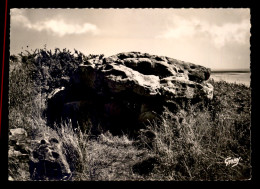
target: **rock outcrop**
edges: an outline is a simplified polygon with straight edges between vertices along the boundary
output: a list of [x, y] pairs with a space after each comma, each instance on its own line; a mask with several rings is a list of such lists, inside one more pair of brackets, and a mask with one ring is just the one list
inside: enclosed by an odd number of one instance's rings
[[178, 105], [180, 101], [185, 101], [190, 100], [196, 102], [213, 98], [213, 86], [206, 82], [210, 76], [210, 69], [197, 65], [163, 56], [159, 56], [136, 52], [129, 53], [122, 53], [105, 58], [101, 56], [97, 56], [80, 65], [78, 69], [70, 80], [70, 87], [60, 90], [49, 97], [48, 103], [47, 116], [51, 125], [54, 122], [58, 122], [62, 119], [70, 118], [75, 126], [78, 122], [80, 125], [87, 121], [91, 122], [94, 129], [101, 125], [103, 129], [115, 130], [134, 129], [139, 128], [147, 122], [159, 118], [166, 107], [172, 111], [178, 111]]
[[31, 179], [36, 180], [67, 180], [69, 179], [71, 175], [71, 171], [68, 163], [64, 154], [62, 147], [62, 143], [57, 140], [56, 138], [52, 138], [46, 137], [47, 138], [42, 138], [40, 141], [36, 141], [31, 155], [30, 158], [29, 165], [29, 169], [31, 177]]
[[97, 58], [89, 60], [83, 65], [79, 65], [79, 78], [73, 82], [76, 83], [81, 82], [79, 83], [96, 91], [97, 94], [107, 94], [105, 93], [116, 94], [122, 92], [130, 92], [139, 96], [150, 97], [160, 96], [163, 100], [167, 100], [179, 98], [194, 98], [207, 96], [207, 98], [212, 98], [213, 93], [212, 86], [211, 86], [202, 82], [209, 79], [210, 75], [210, 70], [201, 66], [166, 57], [151, 55], [146, 53], [142, 54], [142, 53], [133, 52], [131, 53], [121, 53], [107, 58], [99, 59]]
[[25, 129], [21, 128], [9, 129], [9, 149], [8, 154], [10, 170], [16, 171], [14, 172], [9, 172], [9, 180], [13, 180], [14, 177], [17, 180], [30, 180], [28, 179], [37, 180], [66, 180], [70, 179], [71, 175], [71, 169], [68, 163], [67, 157], [65, 156], [63, 144], [57, 138], [48, 136], [40, 137], [36, 140], [31, 140], [28, 135]]

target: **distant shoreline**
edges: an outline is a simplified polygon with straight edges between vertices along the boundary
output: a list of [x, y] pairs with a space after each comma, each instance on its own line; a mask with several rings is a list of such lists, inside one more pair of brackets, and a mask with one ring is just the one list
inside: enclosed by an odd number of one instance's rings
[[250, 73], [250, 70], [211, 70], [211, 73]]
[[250, 71], [242, 70], [225, 70], [219, 71], [221, 70], [215, 70], [217, 71], [212, 71], [210, 77], [216, 81], [223, 81], [221, 80], [231, 83], [239, 83], [244, 84], [248, 86], [250, 86], [251, 77], [250, 76]]

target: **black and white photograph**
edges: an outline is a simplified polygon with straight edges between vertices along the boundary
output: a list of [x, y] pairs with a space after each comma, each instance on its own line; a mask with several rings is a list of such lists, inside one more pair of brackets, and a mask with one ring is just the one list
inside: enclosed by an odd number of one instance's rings
[[250, 57], [251, 19], [251, 8], [10, 8], [10, 41], [9, 62], [5, 64], [8, 69], [8, 181], [169, 181], [247, 181], [252, 179], [251, 144], [251, 63]]

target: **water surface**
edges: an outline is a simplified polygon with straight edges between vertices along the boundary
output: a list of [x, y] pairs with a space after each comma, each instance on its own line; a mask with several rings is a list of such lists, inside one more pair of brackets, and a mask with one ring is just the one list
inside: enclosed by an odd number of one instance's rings
[[232, 71], [212, 71], [210, 78], [212, 78], [216, 81], [220, 81], [223, 80], [227, 82], [232, 83], [245, 84], [246, 86], [250, 86], [251, 77], [250, 79], [251, 74], [250, 72]]

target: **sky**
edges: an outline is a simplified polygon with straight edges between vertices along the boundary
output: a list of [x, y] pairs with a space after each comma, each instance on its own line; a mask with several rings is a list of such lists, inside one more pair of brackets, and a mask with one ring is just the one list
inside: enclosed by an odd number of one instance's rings
[[108, 56], [123, 52], [135, 51], [174, 58], [180, 60], [197, 64], [216, 70], [223, 69], [250, 69], [250, 9], [246, 8], [240, 9], [229, 8], [215, 9], [175, 9], [171, 8], [169, 9], [11, 9], [10, 14], [10, 54], [17, 54], [24, 50], [33, 50], [46, 47], [47, 49], [66, 48], [72, 51], [75, 49], [85, 54], [102, 54]]

